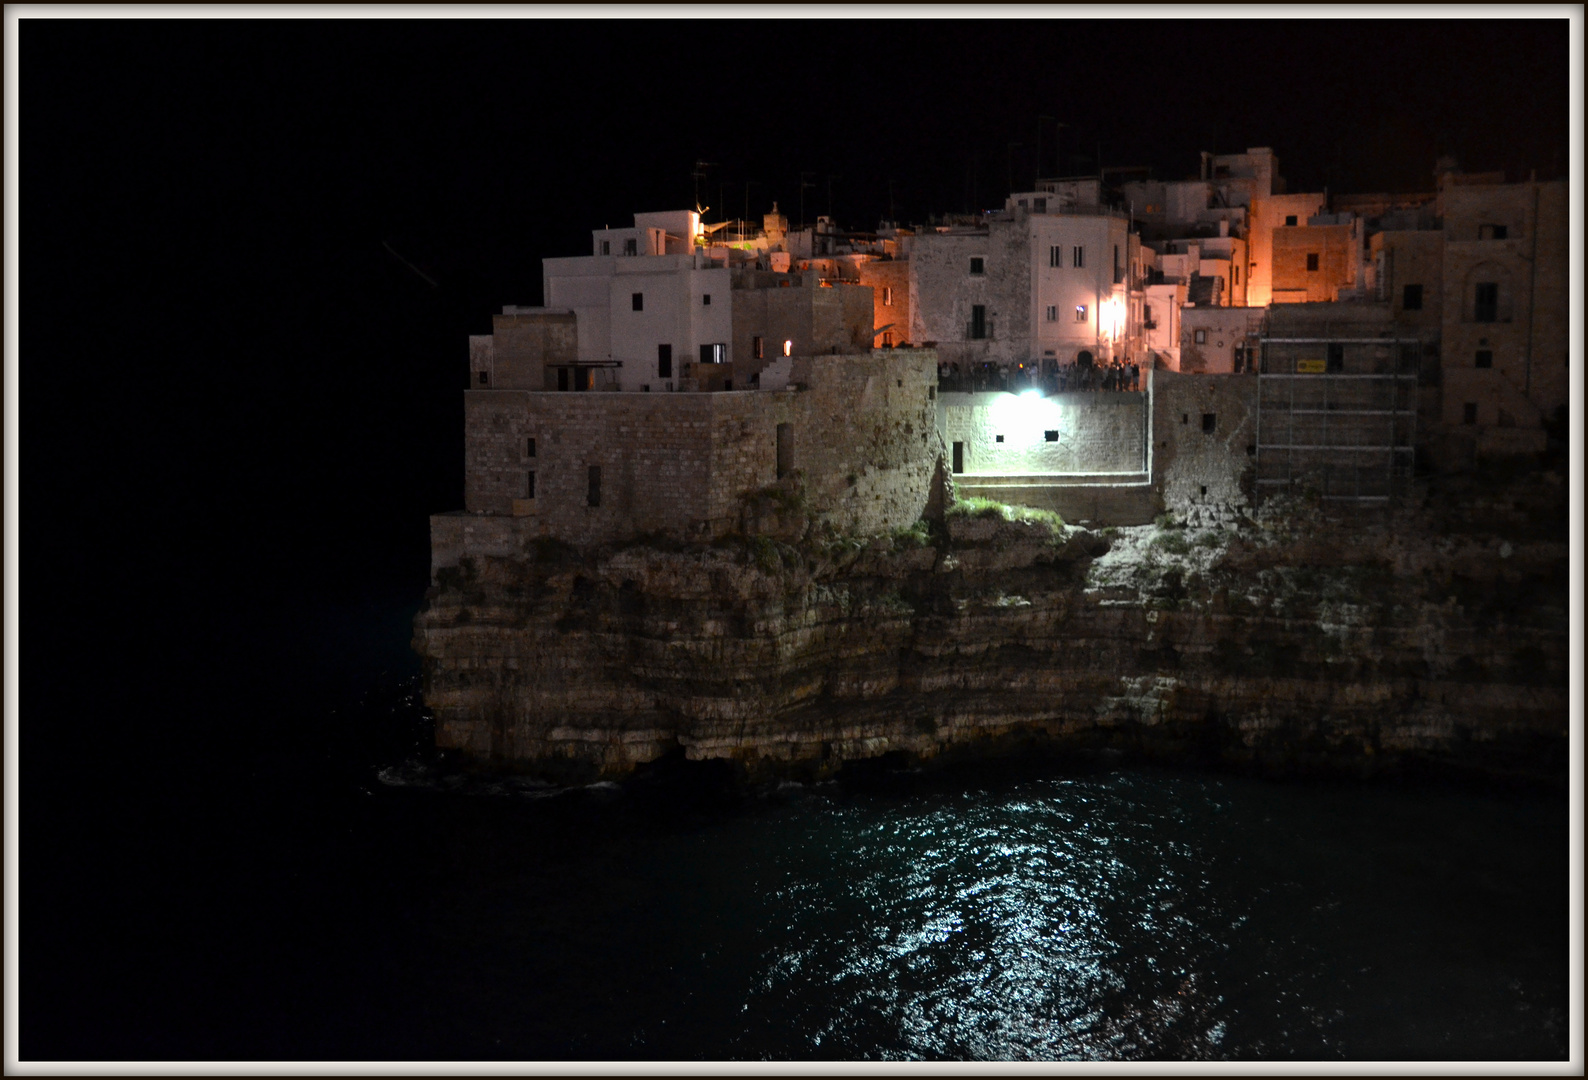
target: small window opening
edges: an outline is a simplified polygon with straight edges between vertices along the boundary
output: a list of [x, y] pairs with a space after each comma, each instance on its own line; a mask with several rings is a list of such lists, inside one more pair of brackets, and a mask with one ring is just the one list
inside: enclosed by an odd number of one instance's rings
[[535, 471], [528, 471], [526, 474], [526, 493], [524, 497], [527, 499], [535, 499]]
[[1306, 257], [1306, 267], [1309, 272], [1313, 272], [1319, 269], [1319, 253], [1308, 253]]
[[1500, 240], [1507, 239], [1508, 229], [1506, 225], [1482, 224], [1479, 230], [1479, 238], [1483, 240]]
[[1408, 284], [1403, 287], [1403, 295], [1402, 306], [1403, 310], [1422, 310], [1423, 288], [1421, 284]]
[[963, 473], [964, 469], [963, 460], [963, 454], [964, 442], [957, 441], [952, 443], [952, 472], [956, 474]]
[[1468, 402], [1463, 404], [1463, 424], [1468, 425], [1473, 425], [1477, 423], [1477, 403], [1473, 402]]
[[711, 294], [702, 294], [702, 306], [710, 306], [711, 302]]
[[604, 256], [611, 255], [610, 240], [602, 240], [600, 247], [600, 254]]
[[537, 456], [537, 446], [535, 437], [529, 437], [526, 441], [526, 456], [533, 458]]
[[1075, 321], [1081, 323], [1088, 322], [1088, 307], [1085, 305], [1077, 305], [1075, 308]]
[[1205, 434], [1213, 434], [1216, 430], [1216, 413], [1206, 413], [1202, 415], [1202, 429]]
[[478, 385], [485, 386], [489, 384], [489, 378], [488, 373], [484, 371], [477, 372]]
[[1338, 373], [1343, 372], [1344, 345], [1339, 343], [1331, 343], [1327, 346], [1326, 369], [1328, 373]]
[[1475, 367], [1483, 369], [1492, 368], [1492, 363], [1493, 357], [1492, 350], [1478, 350], [1475, 355]]
[[981, 257], [972, 257], [970, 260], [970, 269], [969, 271], [971, 275], [982, 275], [984, 272], [984, 259]]
[[1005, 435], [999, 434], [995, 436], [995, 442], [1001, 444], [1005, 442]]
[[1491, 282], [1480, 282], [1475, 285], [1474, 304], [1474, 322], [1497, 322], [1498, 308], [1498, 284]]
[[1182, 425], [1188, 425], [1189, 419], [1188, 414], [1182, 414]]
[[884, 286], [882, 290], [882, 302], [884, 306], [892, 306], [892, 288]]
[[1193, 333], [1194, 344], [1205, 344], [1207, 339], [1207, 331], [1204, 329], [1196, 329]]
[[637, 255], [637, 239], [633, 238], [629, 238], [624, 241], [624, 254], [627, 256], [633, 256]]
[[658, 379], [668, 379], [672, 377], [672, 348], [670, 344], [658, 344]]
[[752, 336], [752, 354], [755, 359], [764, 359], [764, 339], [760, 336]]
[[1207, 488], [1204, 484], [1199, 487], [1199, 492], [1201, 496], [1207, 496]]
[[1284, 226], [1296, 226], [1298, 221], [1297, 215], [1287, 215], [1284, 220]]
[[1048, 442], [1057, 442], [1059, 438], [1059, 433], [1057, 429], [1044, 430], [1044, 439]]
[[636, 312], [643, 311], [643, 293], [633, 293], [631, 298], [632, 310]]
[[601, 466], [593, 465], [588, 467], [588, 479], [587, 506], [596, 507], [600, 506], [601, 484]]
[[1075, 268], [1084, 268], [1084, 246], [1074, 246], [1072, 249], [1072, 266]]
[[783, 355], [786, 357], [791, 355], [792, 345], [792, 340], [785, 340], [783, 344]]

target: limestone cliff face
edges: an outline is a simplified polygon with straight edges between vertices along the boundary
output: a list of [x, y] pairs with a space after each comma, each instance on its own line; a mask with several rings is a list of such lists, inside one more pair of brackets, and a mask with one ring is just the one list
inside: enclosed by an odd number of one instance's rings
[[618, 774], [681, 747], [689, 759], [734, 758], [756, 772], [826, 773], [847, 761], [898, 751], [927, 758], [999, 735], [1034, 734], [1065, 747], [1111, 746], [1173, 757], [1207, 757], [1256, 766], [1367, 772], [1416, 760], [1539, 777], [1564, 775], [1567, 729], [1567, 541], [1551, 514], [1562, 489], [1559, 477], [1540, 505], [1450, 496], [1390, 519], [1331, 520], [1303, 504], [1275, 507], [1235, 528], [1152, 527], [1094, 532], [998, 518], [950, 517], [945, 526], [863, 545], [839, 541], [610, 550], [584, 554], [546, 544], [535, 558], [475, 558], [441, 571], [415, 626], [439, 743], [498, 764]]

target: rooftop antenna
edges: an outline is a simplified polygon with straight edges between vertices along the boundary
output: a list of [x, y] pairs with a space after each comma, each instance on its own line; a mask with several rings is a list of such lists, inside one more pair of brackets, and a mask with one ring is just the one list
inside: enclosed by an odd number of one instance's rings
[[[1056, 122], [1056, 118], [1043, 114], [1039, 114], [1036, 119], [1036, 138], [1034, 180], [1040, 180], [1041, 167], [1042, 163], [1041, 145], [1042, 121], [1047, 120]], [[1032, 188], [1036, 189], [1035, 181]]]
[[707, 207], [703, 207], [700, 202], [700, 183], [706, 176], [705, 170], [710, 167], [714, 167], [718, 164], [696, 160], [694, 169], [691, 174], [694, 179], [696, 213], [702, 215]]
[[801, 171], [800, 176], [800, 227], [802, 230], [805, 226], [804, 215], [804, 193], [807, 188], [813, 188], [815, 185], [806, 178], [813, 177], [817, 174], [813, 172]]

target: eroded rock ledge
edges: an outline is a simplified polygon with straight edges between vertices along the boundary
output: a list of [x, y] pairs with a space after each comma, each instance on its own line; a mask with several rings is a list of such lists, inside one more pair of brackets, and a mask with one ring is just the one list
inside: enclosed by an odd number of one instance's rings
[[1207, 758], [1268, 769], [1373, 772], [1416, 764], [1564, 782], [1568, 723], [1568, 558], [1561, 477], [1549, 473], [1516, 498], [1500, 489], [1444, 490], [1397, 516], [1332, 517], [1306, 502], [1278, 503], [1232, 527], [1154, 526], [1096, 531], [997, 517], [950, 517], [946, 523], [871, 542], [761, 539], [710, 546], [640, 547], [583, 552], [548, 544], [521, 558], [476, 558], [440, 572], [415, 627], [439, 744], [498, 767], [614, 776], [679, 749], [690, 759], [731, 758], [754, 774], [828, 774], [846, 762], [897, 752], [924, 759], [999, 736], [1029, 733], [1062, 748], [1111, 747], [1178, 759]]

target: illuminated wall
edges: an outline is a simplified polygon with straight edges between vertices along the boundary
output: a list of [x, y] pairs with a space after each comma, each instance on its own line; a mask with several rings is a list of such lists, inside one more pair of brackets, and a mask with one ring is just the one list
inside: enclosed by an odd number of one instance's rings
[[947, 393], [940, 395], [939, 425], [952, 459], [954, 443], [959, 443], [963, 473], [968, 477], [978, 475], [1022, 475], [1136, 473], [1145, 468], [1144, 461], [1148, 394], [1088, 392], [1044, 396], [1003, 393]]

